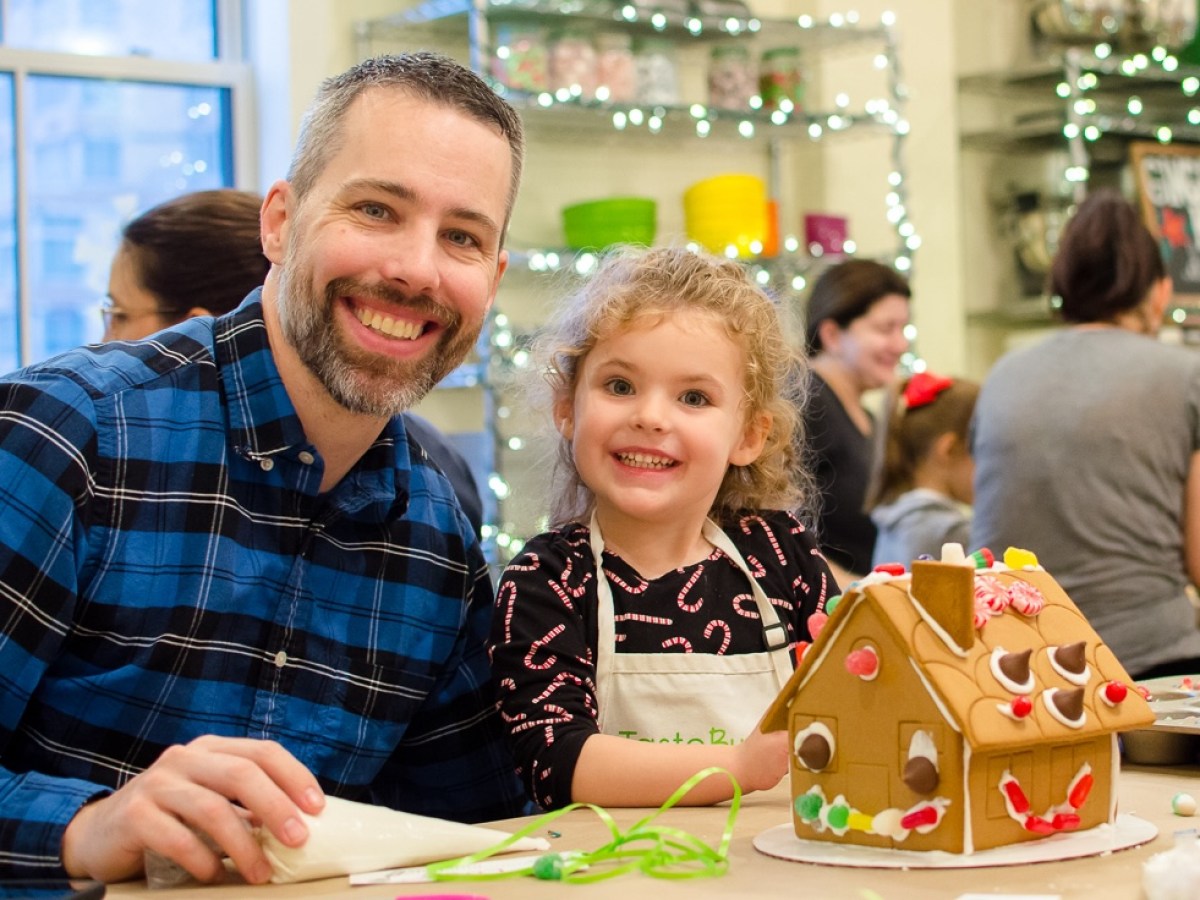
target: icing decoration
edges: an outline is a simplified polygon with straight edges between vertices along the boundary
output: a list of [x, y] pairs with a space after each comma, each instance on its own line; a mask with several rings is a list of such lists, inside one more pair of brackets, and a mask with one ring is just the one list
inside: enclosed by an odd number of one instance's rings
[[906, 570], [904, 565], [900, 563], [882, 563], [875, 566], [873, 572], [881, 572], [893, 575], [903, 575]]
[[803, 729], [797, 731], [793, 740], [793, 748], [799, 762], [809, 771], [821, 771], [832, 761], [836, 746], [833, 734], [827, 726], [819, 722], [813, 722]]
[[919, 730], [914, 732], [910, 740], [907, 762], [901, 778], [907, 786], [916, 793], [926, 794], [934, 792], [940, 780], [937, 764], [937, 751], [931, 734], [927, 731]]
[[1072, 728], [1081, 728], [1086, 720], [1086, 712], [1084, 708], [1084, 693], [1082, 688], [1070, 689], [1049, 688], [1042, 693], [1044, 704], [1052, 716], [1062, 724]]
[[1031, 649], [1021, 651], [1007, 652], [1003, 647], [997, 646], [992, 652], [990, 659], [990, 667], [993, 675], [1000, 684], [1011, 693], [1028, 694], [1034, 689], [1034, 681], [1030, 665]]
[[990, 568], [995, 561], [994, 556], [989, 548], [982, 548], [972, 553], [969, 558], [976, 569], [983, 569]]
[[798, 817], [817, 831], [829, 830], [839, 836], [852, 829], [866, 833], [887, 836], [898, 842], [905, 840], [913, 830], [924, 835], [936, 828], [944, 818], [945, 810], [950, 800], [940, 797], [927, 801], [922, 801], [906, 810], [888, 808], [873, 815], [856, 809], [841, 794], [827, 802], [823, 791], [818, 784], [805, 793], [796, 797], [793, 805]]
[[1023, 549], [1012, 547], [1008, 547], [1005, 551], [1003, 557], [1003, 561], [1006, 566], [1012, 569], [1034, 568], [1038, 568], [1038, 561], [1037, 557], [1033, 552]]
[[1077, 685], [1085, 685], [1090, 678], [1090, 671], [1086, 658], [1086, 644], [1081, 641], [1067, 645], [1057, 646], [1048, 648], [1049, 659], [1054, 669], [1067, 680]]
[[848, 652], [845, 661], [845, 666], [848, 672], [858, 676], [864, 681], [874, 680], [879, 674], [879, 659], [874, 647], [865, 646]]
[[1048, 810], [1041, 816], [1030, 814], [1030, 804], [1017, 779], [1006, 769], [1001, 776], [998, 787], [1003, 797], [1008, 815], [1028, 831], [1045, 835], [1061, 831], [1069, 831], [1078, 828], [1080, 821], [1077, 811], [1083, 807], [1094, 784], [1090, 764], [1084, 763], [1067, 786], [1065, 802]]
[[[432, 881], [479, 881], [526, 876], [569, 883], [589, 883], [631, 872], [667, 879], [719, 876], [729, 869], [729, 851], [742, 794], [739, 783], [727, 769], [709, 766], [690, 777], [660, 807], [622, 831], [609, 812], [598, 805], [576, 802], [540, 816], [493, 846], [467, 856], [427, 864], [424, 869]], [[602, 820], [612, 839], [593, 851], [543, 854], [522, 867], [501, 872], [482, 873], [460, 871], [483, 860], [512, 849], [515, 842], [532, 834], [542, 834], [551, 822], [563, 815], [581, 808], [590, 809]], [[674, 827], [652, 824], [657, 817], [676, 805], [701, 781], [717, 774], [728, 777], [734, 789], [723, 832], [716, 845], [710, 845], [698, 836]]]
[[828, 619], [828, 614], [818, 611], [811, 614], [807, 621], [807, 626], [810, 634], [815, 641]]
[[919, 372], [912, 375], [903, 389], [903, 397], [906, 409], [911, 410], [930, 404], [944, 391], [950, 388], [954, 383], [953, 379], [948, 377], [935, 375], [928, 372]]
[[1028, 696], [1022, 695], [1016, 697], [1009, 703], [1003, 703], [997, 704], [997, 709], [1003, 714], [1017, 721], [1024, 719], [1032, 712], [1032, 702]]
[[941, 553], [941, 562], [946, 563], [966, 563], [966, 559], [964, 550], [961, 544], [952, 542], [942, 544]]
[[1102, 702], [1111, 707], [1115, 706], [1123, 702], [1128, 693], [1128, 686], [1120, 681], [1111, 681], [1099, 687], [1099, 694]]
[[1195, 815], [1197, 808], [1197, 801], [1193, 796], [1187, 793], [1178, 793], [1171, 799], [1171, 807], [1172, 813], [1178, 816], [1187, 817]]

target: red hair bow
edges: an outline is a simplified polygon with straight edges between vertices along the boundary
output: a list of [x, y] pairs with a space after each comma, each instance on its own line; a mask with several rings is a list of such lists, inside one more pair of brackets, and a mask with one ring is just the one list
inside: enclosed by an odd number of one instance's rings
[[932, 403], [940, 393], [953, 386], [953, 379], [948, 377], [935, 375], [927, 372], [921, 372], [913, 375], [906, 385], [903, 392], [906, 408], [910, 410]]

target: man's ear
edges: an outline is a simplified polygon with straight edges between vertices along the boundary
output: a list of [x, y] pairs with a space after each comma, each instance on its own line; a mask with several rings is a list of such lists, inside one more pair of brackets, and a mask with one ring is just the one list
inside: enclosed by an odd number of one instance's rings
[[773, 419], [770, 413], [763, 411], [751, 417], [744, 428], [741, 441], [734, 447], [730, 455], [730, 464], [734, 465], [743, 466], [751, 464], [761, 455], [770, 431]]
[[260, 230], [263, 253], [274, 265], [281, 265], [284, 259], [293, 213], [289, 206], [293, 196], [290, 184], [281, 180], [275, 182], [267, 192], [260, 214]]

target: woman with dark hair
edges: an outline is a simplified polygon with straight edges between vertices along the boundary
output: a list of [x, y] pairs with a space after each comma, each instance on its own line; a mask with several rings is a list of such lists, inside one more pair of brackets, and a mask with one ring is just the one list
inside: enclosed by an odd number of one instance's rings
[[866, 392], [888, 386], [896, 379], [898, 363], [910, 344], [904, 332], [909, 320], [910, 287], [906, 279], [887, 266], [873, 261], [852, 259], [828, 268], [815, 284], [808, 300], [805, 322], [805, 343], [811, 362], [811, 390], [804, 421], [809, 457], [820, 494], [818, 532], [821, 548], [842, 585], [870, 570], [876, 529], [864, 506], [875, 466], [875, 420], [863, 400]]
[[1155, 340], [1173, 289], [1158, 246], [1134, 207], [1114, 190], [1091, 193], [1065, 227], [1051, 271], [1051, 290], [1062, 299], [1061, 313], [1068, 326], [1043, 341], [1003, 357], [986, 378], [976, 409], [972, 441], [976, 465], [973, 543], [999, 552], [1012, 545], [1030, 550], [1057, 579], [1134, 678], [1200, 673], [1200, 631], [1187, 586], [1200, 578], [1200, 352]]

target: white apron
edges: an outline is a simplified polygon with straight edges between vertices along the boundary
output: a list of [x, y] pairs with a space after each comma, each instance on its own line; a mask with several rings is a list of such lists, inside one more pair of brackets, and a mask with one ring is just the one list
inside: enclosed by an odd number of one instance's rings
[[660, 653], [616, 653], [615, 648], [615, 617], [612, 592], [602, 565], [603, 538], [593, 514], [590, 539], [596, 567], [598, 635], [596, 659], [596, 685], [599, 727], [603, 733], [648, 741], [687, 744], [734, 744], [746, 739], [792, 673], [786, 627], [729, 537], [710, 519], [704, 523], [703, 536], [732, 559], [748, 578], [766, 638], [767, 652], [722, 655], [665, 650]]

